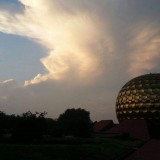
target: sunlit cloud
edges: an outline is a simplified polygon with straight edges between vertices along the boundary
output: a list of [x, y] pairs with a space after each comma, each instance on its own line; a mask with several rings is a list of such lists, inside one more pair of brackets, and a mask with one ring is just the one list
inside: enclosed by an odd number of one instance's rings
[[[105, 54], [108, 55], [108, 62], [112, 61], [111, 60], [114, 49], [113, 41], [108, 31], [104, 32], [101, 25], [99, 21], [94, 18], [92, 14], [87, 13], [87, 11], [82, 13], [80, 10], [74, 11], [75, 13], [70, 13], [67, 9], [62, 11], [61, 9], [57, 9], [57, 2], [48, 0], [39, 0], [31, 1], [21, 0], [20, 2], [25, 5], [25, 9], [23, 13], [12, 15], [6, 12], [1, 12], [0, 16], [1, 24], [0, 30], [5, 33], [13, 34], [17, 34], [23, 36], [28, 37], [42, 44], [48, 51], [48, 55], [40, 60], [43, 64], [47, 71], [45, 75], [38, 74], [33, 80], [25, 82], [25, 85], [36, 83], [49, 79], [59, 80], [72, 78], [72, 79], [76, 78], [78, 80], [84, 80], [92, 76], [94, 79], [97, 74], [102, 74], [101, 66], [100, 68], [101, 62], [101, 54]], [[103, 34], [106, 32], [107, 36]]]
[[157, 67], [157, 61], [160, 57], [160, 32], [159, 27], [149, 24], [150, 25], [145, 24], [145, 26], [141, 27], [138, 28], [135, 33], [134, 38], [130, 43], [131, 53], [129, 56], [130, 64], [129, 71], [132, 75], [136, 76], [142, 74], [147, 71], [148, 72], [152, 71], [153, 69]]

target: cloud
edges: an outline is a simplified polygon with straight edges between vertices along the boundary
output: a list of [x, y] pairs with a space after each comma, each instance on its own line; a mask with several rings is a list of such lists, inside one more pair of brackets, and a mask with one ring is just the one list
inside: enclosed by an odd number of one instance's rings
[[134, 76], [140, 75], [141, 74], [145, 72], [149, 72], [156, 68], [157, 66], [157, 65], [156, 61], [160, 59], [160, 31], [158, 26], [156, 26], [149, 24], [145, 24], [144, 26], [140, 27], [137, 28], [134, 35], [135, 36], [131, 42], [130, 43], [130, 47], [132, 50], [130, 56], [129, 54], [130, 63], [129, 72]]
[[0, 102], [1, 110], [4, 111], [9, 114], [16, 114], [28, 111], [29, 110], [33, 110], [34, 112], [37, 108], [38, 107], [32, 108], [33, 104], [33, 93], [27, 89], [20, 85], [18, 83], [16, 80], [7, 80], [9, 81], [4, 81], [0, 83]]
[[[10, 111], [19, 112], [29, 110], [46, 111], [50, 113], [55, 117], [69, 107], [83, 107], [89, 110], [94, 119], [104, 119], [111, 118], [115, 119], [115, 100], [119, 89], [131, 78], [138, 75], [159, 70], [159, 47], [160, 38], [158, 6], [159, 2], [155, 0], [152, 3], [148, 0], [136, 0], [133, 2], [126, 0], [121, 1], [115, 0], [112, 1], [108, 0], [83, 0], [79, 1], [71, 0], [19, 0], [21, 7], [20, 11], [13, 10], [10, 6], [0, 10], [0, 31], [4, 33], [17, 35], [25, 37], [42, 45], [46, 50], [46, 55], [39, 60], [44, 66], [45, 73], [38, 73], [30, 80], [26, 80], [23, 86], [19, 85], [15, 80], [11, 80], [0, 83], [0, 103], [9, 105], [6, 109], [9, 113]], [[9, 90], [4, 88], [10, 88]]]
[[[0, 31], [11, 34], [16, 34], [28, 37], [42, 44], [48, 51], [48, 55], [40, 60], [48, 72], [44, 75], [39, 74], [32, 80], [30, 82], [28, 81], [24, 84], [38, 83], [47, 79], [52, 79], [59, 80], [68, 78], [68, 74], [73, 80], [75, 77], [79, 77], [76, 79], [86, 79], [91, 76], [100, 74], [102, 72], [99, 66], [102, 61], [98, 57], [105, 53], [108, 57], [108, 62], [111, 61], [113, 50], [114, 50], [113, 41], [107, 30], [104, 31], [102, 26], [97, 19], [96, 19], [90, 14], [86, 12], [82, 13], [79, 8], [73, 10], [71, 6], [67, 6], [63, 1], [55, 2], [57, 1], [44, 0], [40, 0], [30, 1], [22, 0], [20, 1], [25, 7], [24, 13], [12, 15], [6, 12], [2, 12], [0, 15], [1, 24]], [[60, 7], [63, 2], [65, 4]], [[106, 32], [107, 36], [104, 35]]]

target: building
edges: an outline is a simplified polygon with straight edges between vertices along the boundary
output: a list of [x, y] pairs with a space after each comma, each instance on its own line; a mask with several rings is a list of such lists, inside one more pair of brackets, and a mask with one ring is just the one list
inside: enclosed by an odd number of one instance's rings
[[127, 119], [137, 119], [156, 120], [160, 120], [160, 74], [146, 74], [148, 75], [143, 75], [135, 78], [131, 80], [123, 86], [118, 95], [116, 103], [116, 109], [117, 117], [119, 121], [120, 122]]
[[106, 133], [114, 136], [123, 136], [132, 138], [137, 139], [138, 139], [146, 141], [150, 139], [150, 136], [147, 124], [145, 120], [125, 120], [122, 122], [118, 125], [117, 125], [106, 131]]
[[102, 120], [100, 121], [95, 123], [93, 127], [93, 132], [96, 133], [101, 133], [113, 127], [114, 125], [113, 121], [111, 120]]

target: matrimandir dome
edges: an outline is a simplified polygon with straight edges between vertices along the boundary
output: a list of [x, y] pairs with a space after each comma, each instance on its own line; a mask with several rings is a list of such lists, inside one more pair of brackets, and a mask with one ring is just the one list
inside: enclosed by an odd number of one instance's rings
[[123, 86], [118, 95], [116, 102], [116, 111], [117, 117], [119, 121], [120, 122], [127, 119], [137, 119], [156, 120], [160, 120], [160, 73], [155, 73], [157, 74], [148, 74], [137, 77], [131, 80]]

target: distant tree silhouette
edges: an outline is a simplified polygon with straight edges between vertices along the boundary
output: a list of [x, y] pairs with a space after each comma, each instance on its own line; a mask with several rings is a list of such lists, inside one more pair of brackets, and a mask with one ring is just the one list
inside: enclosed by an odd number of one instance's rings
[[27, 142], [31, 142], [38, 139], [41, 139], [43, 134], [45, 133], [46, 129], [46, 122], [45, 115], [47, 114], [46, 112], [40, 113], [37, 112], [33, 113], [29, 111], [25, 113], [24, 113], [21, 115], [16, 117], [15, 130], [13, 134], [13, 138], [17, 141]]
[[6, 126], [7, 122], [6, 124], [7, 118], [7, 116], [4, 112], [0, 111], [0, 134], [3, 134], [5, 129], [7, 128]]
[[85, 110], [80, 108], [76, 109], [72, 108], [73, 109], [67, 109], [64, 113], [59, 116], [58, 120], [58, 124], [61, 128], [64, 135], [72, 135], [82, 137], [86, 137], [90, 136], [91, 130], [90, 131], [91, 125], [90, 114], [89, 112]]
[[[20, 115], [8, 115], [1, 111], [0, 112], [0, 143], [9, 142], [16, 142], [14, 143], [20, 142], [24, 143], [45, 142], [45, 138], [48, 137], [60, 137], [70, 135], [82, 137], [87, 137], [91, 135], [91, 129], [90, 131], [91, 125], [90, 114], [89, 112], [85, 110], [80, 108], [76, 109], [72, 108], [73, 109], [68, 109], [62, 114], [61, 114], [57, 120], [51, 119], [53, 118], [47, 118], [45, 117], [47, 113], [45, 112], [40, 112], [42, 113], [37, 112], [33, 113], [29, 111]], [[9, 134], [9, 139], [4, 138], [6, 138]]]

